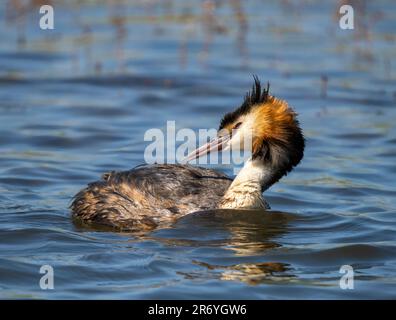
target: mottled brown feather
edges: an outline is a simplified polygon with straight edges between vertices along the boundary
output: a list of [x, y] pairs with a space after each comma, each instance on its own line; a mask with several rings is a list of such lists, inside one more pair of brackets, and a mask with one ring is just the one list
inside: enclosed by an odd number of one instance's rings
[[160, 164], [140, 166], [128, 171], [107, 173], [100, 180], [90, 184], [76, 195], [71, 205], [73, 217], [88, 223], [99, 223], [123, 230], [148, 229], [171, 222], [180, 217], [192, 212], [211, 209], [215, 208], [229, 186], [232, 180], [222, 173], [209, 169], [187, 165]]

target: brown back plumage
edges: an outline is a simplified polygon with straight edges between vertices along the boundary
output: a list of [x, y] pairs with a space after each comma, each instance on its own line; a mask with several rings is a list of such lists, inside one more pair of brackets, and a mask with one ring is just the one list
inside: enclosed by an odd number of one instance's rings
[[102, 180], [91, 183], [76, 195], [71, 205], [72, 212], [74, 217], [86, 223], [97, 223], [124, 230], [151, 229], [159, 225], [172, 222], [176, 219], [191, 212], [215, 208], [229, 186], [232, 180], [225, 175], [216, 171], [204, 168], [185, 165], [158, 164], [139, 166], [129, 171], [117, 172], [111, 172], [103, 175]]

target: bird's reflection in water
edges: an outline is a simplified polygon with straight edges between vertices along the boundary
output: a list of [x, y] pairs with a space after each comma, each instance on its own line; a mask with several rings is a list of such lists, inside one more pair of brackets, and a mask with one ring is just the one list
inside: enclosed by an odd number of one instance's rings
[[[178, 270], [177, 274], [190, 279], [208, 279], [213, 278], [228, 281], [238, 281], [253, 285], [269, 281], [289, 280], [295, 278], [289, 265], [281, 262], [269, 261], [266, 255], [271, 250], [282, 246], [275, 240], [287, 233], [287, 225], [296, 218], [293, 214], [275, 211], [251, 210], [227, 210], [223, 209], [192, 213], [186, 216], [164, 228], [149, 232], [145, 231], [139, 232], [119, 233], [134, 237], [129, 242], [155, 241], [169, 247], [178, 248], [190, 247], [200, 250], [198, 258], [196, 252], [191, 260], [192, 265], [202, 267], [198, 270]], [[76, 229], [81, 230], [110, 231], [102, 228], [79, 224], [75, 222]], [[208, 262], [207, 256], [213, 256], [213, 250], [220, 250], [219, 256], [215, 256], [215, 262]], [[183, 252], [183, 260], [188, 258], [188, 254]], [[232, 264], [226, 263], [231, 260], [236, 262]]]
[[261, 255], [264, 251], [281, 246], [273, 239], [286, 233], [286, 226], [289, 221], [293, 219], [293, 215], [289, 213], [271, 211], [255, 210], [225, 210], [223, 209], [194, 213], [179, 220], [173, 227], [180, 232], [189, 234], [191, 239], [194, 235], [198, 236], [198, 243], [211, 245], [212, 240], [217, 245], [221, 244], [224, 248], [234, 251], [234, 254], [238, 256], [244, 256]]
[[[212, 265], [204, 262], [192, 261], [196, 264], [216, 272], [215, 275], [222, 280], [231, 281], [238, 281], [246, 283], [250, 285], [254, 285], [270, 280], [278, 279], [293, 278], [294, 275], [285, 273], [290, 270], [289, 266], [283, 263], [275, 262], [248, 263], [244, 263], [226, 266], [224, 265]], [[191, 278], [191, 274], [187, 276]]]
[[[210, 278], [215, 278], [228, 281], [240, 281], [252, 285], [271, 280], [289, 279], [294, 277], [289, 266], [285, 263], [269, 261], [262, 261], [265, 257], [265, 253], [270, 250], [281, 246], [275, 239], [287, 233], [287, 224], [294, 219], [293, 214], [273, 211], [251, 210], [215, 210], [211, 211], [199, 212], [186, 216], [180, 220], [170, 229], [160, 231], [156, 236], [150, 238], [172, 246], [217, 247], [232, 251], [231, 258], [239, 262], [234, 264], [210, 263], [194, 259], [191, 263], [204, 269], [192, 272], [177, 272], [189, 279]], [[252, 258], [261, 262], [251, 262]], [[217, 261], [222, 261], [220, 255]]]

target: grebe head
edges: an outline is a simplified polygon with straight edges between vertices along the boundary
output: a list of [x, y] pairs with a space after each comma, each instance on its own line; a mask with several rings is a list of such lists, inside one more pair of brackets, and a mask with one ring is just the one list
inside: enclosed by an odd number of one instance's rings
[[[252, 90], [248, 92], [241, 106], [236, 110], [225, 115], [220, 123], [218, 136], [213, 140], [189, 154], [185, 160], [189, 161], [198, 158], [213, 151], [217, 151], [228, 148], [242, 150], [251, 152], [251, 157], [246, 163], [234, 181], [233, 186], [244, 184], [246, 185], [254, 179], [263, 191], [289, 172], [298, 164], [303, 157], [305, 142], [296, 114], [285, 101], [270, 95], [269, 90], [269, 84], [263, 90], [257, 77], [255, 75]], [[247, 136], [251, 139], [249, 144], [244, 143]]]
[[243, 139], [246, 135], [251, 134], [251, 152], [253, 161], [261, 162], [264, 166], [273, 170], [273, 181], [268, 181], [272, 184], [279, 180], [281, 177], [289, 172], [300, 162], [303, 157], [305, 142], [296, 114], [288, 105], [286, 101], [271, 96], [269, 92], [269, 83], [266, 88], [261, 91], [261, 85], [257, 77], [254, 77], [255, 82], [251, 92], [248, 92], [241, 107], [234, 111], [225, 115], [220, 124], [219, 130], [227, 132], [231, 135], [230, 145], [232, 149], [240, 141], [243, 148]]

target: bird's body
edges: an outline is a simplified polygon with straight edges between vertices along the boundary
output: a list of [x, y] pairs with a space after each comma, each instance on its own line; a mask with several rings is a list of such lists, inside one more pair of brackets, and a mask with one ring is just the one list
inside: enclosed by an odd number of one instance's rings
[[91, 183], [77, 194], [72, 205], [74, 216], [86, 221], [99, 223], [123, 229], [142, 229], [151, 228], [174, 221], [174, 220], [192, 212], [216, 208], [233, 180], [224, 174], [214, 170], [189, 165], [167, 164], [141, 165], [127, 171], [105, 173], [101, 180]]
[[[293, 169], [302, 160], [305, 142], [296, 115], [286, 102], [269, 95], [268, 89], [261, 90], [260, 82], [255, 77], [255, 84], [251, 93], [246, 96], [242, 105], [235, 111], [225, 115], [220, 124], [218, 135], [215, 139], [191, 153], [187, 158], [188, 161], [198, 158], [211, 152], [227, 149], [234, 150], [248, 150], [252, 154], [234, 180], [219, 172], [191, 165], [167, 164], [143, 165], [128, 171], [107, 173], [103, 175], [101, 180], [91, 183], [76, 195], [71, 206], [73, 216], [85, 222], [107, 225], [118, 229], [137, 230], [144, 230], [167, 224], [192, 212], [219, 208], [236, 209], [265, 209], [270, 208], [261, 193]], [[246, 137], [250, 138], [252, 144], [246, 144]]]

